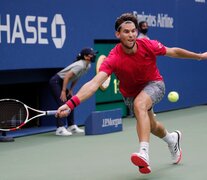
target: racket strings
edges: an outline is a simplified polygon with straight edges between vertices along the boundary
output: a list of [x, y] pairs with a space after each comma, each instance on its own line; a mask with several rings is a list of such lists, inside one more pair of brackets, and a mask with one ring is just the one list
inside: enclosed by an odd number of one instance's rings
[[1, 101], [0, 104], [0, 127], [3, 128], [7, 128], [16, 127], [23, 123], [27, 117], [27, 113], [26, 109], [23, 104], [20, 103], [15, 101], [11, 101], [7, 100], [9, 101]]

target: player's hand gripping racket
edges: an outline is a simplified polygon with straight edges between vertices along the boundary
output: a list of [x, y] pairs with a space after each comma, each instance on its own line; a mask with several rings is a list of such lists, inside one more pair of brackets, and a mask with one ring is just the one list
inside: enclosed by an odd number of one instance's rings
[[[43, 111], [32, 108], [28, 106], [22, 102], [18, 100], [12, 99], [1, 99], [0, 102], [0, 131], [11, 131], [16, 130], [20, 128], [30, 121], [37, 117], [46, 116], [55, 115], [57, 111], [55, 110], [47, 111]], [[32, 112], [33, 116], [31, 118], [29, 112]]]

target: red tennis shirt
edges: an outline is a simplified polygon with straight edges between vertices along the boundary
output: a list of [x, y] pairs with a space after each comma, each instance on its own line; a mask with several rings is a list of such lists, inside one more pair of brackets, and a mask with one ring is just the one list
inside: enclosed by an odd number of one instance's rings
[[143, 89], [148, 82], [152, 81], [156, 81], [163, 80], [163, 78], [160, 73], [156, 64], [156, 56], [162, 55], [166, 55], [166, 47], [157, 40], [149, 40], [144, 38], [142, 39], [137, 39], [136, 43], [138, 48], [136, 53], [132, 54], [126, 54], [123, 50], [120, 43], [115, 46], [110, 52], [108, 56], [105, 60], [101, 65], [99, 71], [102, 71], [110, 75], [114, 73], [119, 81], [120, 81], [119, 86], [120, 91], [124, 97], [136, 97], [139, 92]]

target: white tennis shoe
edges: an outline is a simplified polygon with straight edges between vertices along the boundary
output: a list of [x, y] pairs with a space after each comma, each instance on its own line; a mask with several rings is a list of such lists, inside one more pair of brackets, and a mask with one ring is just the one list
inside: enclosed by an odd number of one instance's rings
[[144, 174], [148, 174], [152, 171], [151, 170], [149, 163], [149, 155], [146, 153], [132, 153], [131, 158], [131, 162], [136, 166], [138, 166], [140, 173]]
[[68, 131], [67, 130], [66, 128], [62, 126], [63, 127], [58, 127], [56, 131], [56, 135], [61, 136], [68, 136], [72, 135], [72, 133]]
[[176, 142], [170, 145], [168, 145], [168, 147], [170, 151], [172, 159], [173, 164], [178, 164], [180, 161], [182, 157], [182, 152], [180, 144], [181, 138], [182, 135], [180, 131], [177, 130], [177, 131], [172, 132], [171, 134], [173, 138], [175, 141]]
[[73, 134], [74, 133], [84, 133], [84, 130], [79, 128], [77, 125], [73, 125], [68, 127], [68, 131]]

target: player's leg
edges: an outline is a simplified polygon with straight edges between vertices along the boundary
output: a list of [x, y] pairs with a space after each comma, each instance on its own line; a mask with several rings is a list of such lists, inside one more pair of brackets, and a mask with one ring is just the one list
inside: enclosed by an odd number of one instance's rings
[[182, 157], [182, 152], [180, 143], [181, 139], [181, 132], [179, 131], [175, 131], [171, 133], [170, 133], [164, 128], [163, 124], [156, 120], [152, 111], [150, 111], [149, 114], [151, 125], [151, 133], [160, 138], [164, 140], [168, 145], [168, 147], [170, 151], [172, 159], [172, 162], [175, 164], [179, 163]]
[[[163, 124], [156, 120], [156, 116], [155, 118], [154, 113], [152, 110], [148, 112], [148, 114], [150, 119], [151, 127], [151, 133], [158, 137], [163, 139], [168, 145], [171, 154], [172, 160], [172, 162], [175, 164], [179, 163], [182, 157], [182, 152], [180, 144], [181, 138], [181, 132], [179, 131], [175, 131], [171, 133], [168, 132], [163, 125]], [[153, 94], [151, 94], [152, 99], [160, 99], [158, 98], [162, 96], [162, 91], [155, 91], [155, 93]], [[158, 86], [162, 87], [162, 84]]]
[[139, 94], [134, 100], [134, 113], [137, 121], [136, 125], [137, 133], [139, 141], [139, 145], [140, 145], [138, 153], [133, 153], [131, 156], [131, 160], [133, 163], [135, 165], [139, 167], [139, 171], [146, 174], [151, 172], [151, 169], [149, 165], [149, 149], [150, 129], [150, 120], [148, 115], [148, 111], [151, 107], [152, 105], [152, 101], [150, 97], [146, 92], [143, 91], [139, 93]]
[[152, 104], [151, 98], [150, 98], [148, 94], [147, 94], [143, 91], [135, 98], [134, 103], [134, 110], [135, 116], [137, 120], [137, 127], [136, 125], [138, 137], [140, 142], [144, 141], [149, 142], [150, 136], [150, 120], [148, 114], [148, 110], [151, 108]]
[[[145, 168], [145, 172], [142, 172], [142, 168], [139, 168], [140, 172], [145, 173], [149, 173], [151, 170], [149, 166], [149, 142], [151, 129], [151, 125], [152, 123], [150, 119], [151, 117], [148, 115], [152, 115], [152, 108], [155, 103], [157, 103], [163, 98], [165, 90], [164, 82], [160, 81], [154, 81], [148, 83], [135, 99], [134, 102], [134, 110], [137, 121], [137, 132], [140, 144], [140, 148], [138, 153], [133, 153], [131, 159], [134, 164], [139, 166], [143, 165]], [[142, 164], [140, 162], [140, 159], [144, 159], [145, 163], [144, 164], [142, 160]], [[151, 113], [148, 112], [150, 111]]]
[[[179, 163], [182, 157], [182, 151], [180, 145], [181, 136], [181, 132], [179, 131], [175, 131], [171, 133], [168, 133], [168, 132], [161, 123], [157, 121], [153, 113], [153, 111], [149, 111], [151, 112], [148, 112], [150, 118], [151, 128], [151, 132], [156, 136], [161, 138], [166, 142], [167, 142], [169, 149], [171, 153], [173, 163], [177, 164], [178, 163]], [[144, 89], [144, 90], [151, 98], [154, 104], [158, 103], [163, 97], [165, 92], [165, 85], [163, 81], [152, 81], [154, 82], [150, 82]]]
[[152, 134], [160, 138], [162, 138], [166, 136], [166, 131], [164, 126], [163, 125], [163, 124], [156, 120], [155, 115], [154, 117], [154, 113], [151, 109], [151, 111], [148, 111], [149, 119], [150, 117], [151, 132]]
[[[134, 165], [137, 166], [138, 166], [139, 170], [141, 173], [145, 173], [146, 174], [151, 172], [151, 170], [149, 164], [148, 158], [148, 154], [147, 153], [147, 157], [143, 157], [138, 153], [133, 153], [131, 156], [131, 160]], [[134, 98], [130, 97], [131, 98], [124, 98], [124, 101], [125, 103], [133, 114], [134, 114]], [[147, 141], [147, 144], [143, 142], [140, 143], [140, 149], [141, 147], [144, 148], [148, 143]], [[149, 136], [150, 131], [148, 129], [148, 133], [147, 137]], [[137, 134], [139, 138], [138, 131], [138, 130], [137, 131]], [[138, 129], [138, 126], [137, 124], [137, 130]], [[150, 138], [148, 138], [146, 138], [148, 139]], [[138, 152], [140, 152], [139, 150]], [[150, 124], [149, 125], [150, 127]], [[148, 150], [148, 147], [147, 148]]]

